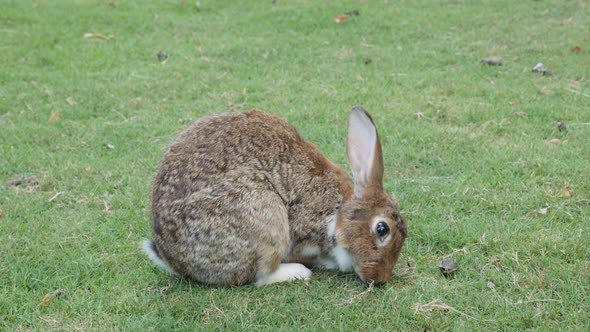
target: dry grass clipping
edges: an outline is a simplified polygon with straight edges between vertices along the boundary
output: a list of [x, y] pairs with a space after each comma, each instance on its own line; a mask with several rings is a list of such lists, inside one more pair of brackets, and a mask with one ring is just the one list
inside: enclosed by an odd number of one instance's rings
[[425, 304], [416, 303], [414, 308], [417, 313], [424, 314], [431, 314], [434, 310], [443, 311], [451, 311], [465, 317], [478, 321], [493, 322], [493, 320], [482, 320], [462, 312], [444, 303], [438, 299], [437, 299]]
[[211, 319], [215, 319], [220, 317], [225, 316], [225, 312], [218, 307], [215, 303], [214, 299], [213, 290], [211, 290], [209, 294], [209, 307], [204, 308], [201, 312], [201, 321], [204, 322], [208, 321]]
[[364, 291], [360, 293], [352, 295], [349, 299], [344, 300], [340, 305], [350, 305], [357, 301], [359, 299], [363, 297], [367, 294], [373, 291], [374, 287], [374, 282], [370, 282], [372, 283], [369, 283], [368, 288]]

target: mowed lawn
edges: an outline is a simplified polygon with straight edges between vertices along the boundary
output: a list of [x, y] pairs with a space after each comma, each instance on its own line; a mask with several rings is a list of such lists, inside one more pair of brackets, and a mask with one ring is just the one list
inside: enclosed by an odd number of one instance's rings
[[[3, 0], [0, 10], [0, 330], [17, 331], [319, 330], [375, 331], [590, 330], [590, 2], [581, 0], [500, 1], [393, 1], [323, 1], [55, 0]], [[311, 281], [262, 287], [212, 288], [168, 275], [155, 267], [138, 249], [141, 238], [150, 238], [150, 183], [165, 148], [183, 128], [203, 115], [232, 110], [260, 109], [283, 116], [330, 158], [347, 169], [345, 142], [347, 112], [357, 104], [372, 113], [382, 138], [386, 169], [385, 189], [397, 197], [408, 222], [409, 235], [391, 281], [380, 287], [367, 287], [355, 275], [315, 270]], [[448, 256], [457, 261], [460, 269], [445, 278], [436, 264]], [[501, 56], [503, 65], [493, 66], [480, 61], [489, 56]], [[530, 71], [537, 63], [543, 63], [546, 73]], [[334, 19], [348, 11], [349, 17], [337, 25]]]

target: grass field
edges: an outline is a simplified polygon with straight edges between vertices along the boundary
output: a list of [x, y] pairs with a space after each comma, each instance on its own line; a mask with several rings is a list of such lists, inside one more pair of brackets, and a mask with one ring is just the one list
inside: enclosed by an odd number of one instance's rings
[[[579, 0], [511, 1], [413, 1], [194, 1], [2, 0], [0, 16], [0, 330], [131, 330], [347, 330], [351, 331], [526, 330], [590, 330], [590, 2]], [[363, 105], [375, 118], [382, 138], [386, 168], [386, 189], [397, 197], [408, 222], [409, 236], [391, 281], [382, 287], [368, 288], [354, 276], [316, 270], [311, 282], [215, 289], [167, 275], [152, 265], [139, 249], [138, 241], [151, 236], [149, 186], [165, 147], [186, 126], [203, 115], [229, 110], [260, 109], [282, 115], [337, 163], [346, 166], [345, 133], [347, 111], [354, 105]], [[457, 261], [461, 268], [447, 279], [440, 273], [436, 263], [447, 256]], [[489, 66], [480, 61], [486, 56], [502, 56], [502, 66]], [[336, 25], [336, 16], [355, 9], [361, 14]], [[38, 183], [12, 185], [9, 181], [35, 175]], [[539, 61], [552, 71], [547, 75], [530, 71]]]

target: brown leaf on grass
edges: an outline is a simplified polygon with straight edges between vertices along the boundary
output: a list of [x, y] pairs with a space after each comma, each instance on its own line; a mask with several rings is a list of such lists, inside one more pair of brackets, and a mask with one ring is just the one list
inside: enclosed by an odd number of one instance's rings
[[14, 186], [18, 186], [22, 184], [29, 185], [35, 185], [39, 184], [39, 181], [37, 177], [35, 176], [30, 176], [28, 177], [21, 178], [19, 179], [15, 179], [8, 182], [9, 185]]
[[47, 293], [43, 298], [40, 304], [42, 306], [47, 306], [49, 304], [51, 297], [50, 293]]
[[421, 112], [416, 112], [413, 114], [414, 118], [418, 119], [422, 119], [424, 118], [424, 114]]
[[51, 122], [56, 122], [60, 121], [60, 117], [61, 119], [59, 112], [55, 112], [53, 113], [52, 113], [48, 121]]
[[547, 140], [547, 144], [548, 143], [555, 145], [559, 145], [561, 142], [561, 140], [556, 138], [551, 139]]
[[565, 183], [563, 183], [561, 187], [561, 193], [563, 197], [569, 197], [571, 196], [571, 192], [567, 189], [567, 184]]
[[107, 35], [100, 33], [86, 33], [82, 36], [86, 39], [101, 39], [106, 40], [115, 39], [115, 36], [112, 34]]
[[573, 47], [572, 50], [575, 53], [580, 53], [582, 49], [579, 45], [577, 45]]
[[357, 9], [349, 11], [337, 16], [335, 20], [335, 23], [339, 24], [353, 16], [358, 16], [360, 13]]
[[76, 104], [73, 98], [73, 97], [70, 96], [65, 99], [65, 100], [68, 105], [72, 106]]
[[349, 15], [343, 14], [336, 16], [335, 23], [338, 24], [339, 24], [343, 22], [349, 18]]

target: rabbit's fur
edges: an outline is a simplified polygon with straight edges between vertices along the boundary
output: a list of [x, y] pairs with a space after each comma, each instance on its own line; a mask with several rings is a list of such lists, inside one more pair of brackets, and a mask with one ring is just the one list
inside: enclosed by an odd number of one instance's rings
[[224, 113], [201, 119], [184, 131], [165, 153], [152, 187], [152, 221], [154, 241], [145, 241], [144, 250], [160, 267], [206, 284], [226, 286], [253, 283], [260, 285], [311, 277], [311, 271], [302, 264], [356, 272], [364, 282], [382, 283], [388, 280], [406, 237], [406, 224], [395, 201], [384, 193], [382, 184], [383, 164], [379, 139], [371, 117], [361, 107], [354, 107], [349, 116], [347, 150], [354, 181], [339, 167], [324, 157], [317, 147], [305, 139], [290, 125], [276, 116], [258, 111]]

